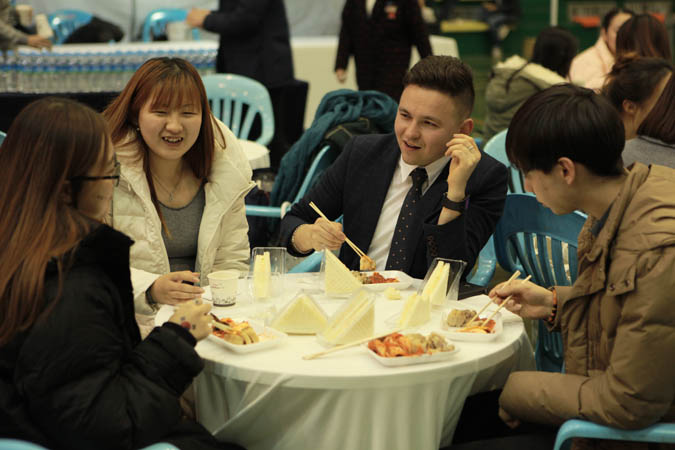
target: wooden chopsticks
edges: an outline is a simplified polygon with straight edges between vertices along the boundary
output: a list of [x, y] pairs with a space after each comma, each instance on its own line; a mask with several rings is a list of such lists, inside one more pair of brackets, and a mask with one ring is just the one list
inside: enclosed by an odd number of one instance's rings
[[399, 328], [380, 334], [346, 344], [334, 347], [330, 349], [316, 353], [308, 355], [301, 357], [306, 360], [310, 360], [332, 353], [358, 345], [367, 342], [371, 340], [380, 338], [391, 334], [400, 332], [404, 328]]
[[[489, 306], [494, 303], [490, 300], [489, 302], [474, 315], [464, 327], [465, 328], [467, 328], [472, 325], [474, 321], [478, 318], [480, 314], [484, 312], [487, 308]], [[516, 270], [508, 280], [506, 283], [507, 285], [509, 284], [521, 274], [520, 270]]]
[[[512, 295], [509, 295], [498, 307], [492, 314], [492, 315], [487, 318], [483, 323], [483, 324], [487, 324], [499, 311], [502, 307], [504, 307], [507, 302], [512, 298]], [[523, 283], [530, 280], [532, 275], [528, 275], [525, 279], [521, 281]]]
[[[345, 237], [345, 240], [348, 245], [362, 258], [370, 258], [349, 239], [350, 238]], [[327, 220], [329, 220], [316, 205], [312, 202], [310, 202], [309, 205], [321, 217]]]

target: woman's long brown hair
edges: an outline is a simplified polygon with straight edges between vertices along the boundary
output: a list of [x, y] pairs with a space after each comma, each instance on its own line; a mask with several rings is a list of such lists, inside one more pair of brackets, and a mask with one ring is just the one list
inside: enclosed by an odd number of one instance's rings
[[[178, 58], [161, 57], [148, 60], [136, 71], [120, 94], [102, 113], [108, 122], [114, 147], [138, 142], [142, 153], [138, 156], [142, 161], [154, 206], [166, 231], [166, 226], [160, 208], [153, 180], [150, 172], [148, 155], [150, 150], [137, 129], [140, 109], [151, 100], [153, 108], [159, 106], [170, 109], [178, 107], [197, 99], [202, 113], [202, 122], [199, 135], [194, 146], [182, 157], [198, 179], [205, 180], [210, 173], [215, 151], [215, 132], [223, 148], [225, 147], [225, 139], [219, 127], [214, 127], [215, 120], [210, 112], [207, 95], [199, 73], [188, 61]], [[134, 136], [130, 142], [128, 136]]]
[[28, 105], [14, 120], [0, 149], [0, 254], [0, 347], [10, 342], [15, 335], [30, 328], [46, 308], [44, 293], [44, 278], [48, 261], [56, 259], [60, 286], [65, 268], [64, 256], [76, 246], [89, 230], [91, 222], [75, 208], [79, 185], [68, 180], [73, 177], [86, 175], [100, 160], [102, 150], [110, 144], [105, 122], [101, 116], [90, 108], [74, 101], [60, 98], [45, 98]]

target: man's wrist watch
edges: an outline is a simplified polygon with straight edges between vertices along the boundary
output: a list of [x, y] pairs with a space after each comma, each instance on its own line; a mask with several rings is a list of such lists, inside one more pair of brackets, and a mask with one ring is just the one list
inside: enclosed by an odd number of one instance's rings
[[442, 206], [448, 209], [462, 213], [466, 210], [466, 198], [460, 201], [453, 201], [447, 198], [447, 192], [445, 192], [442, 197]]

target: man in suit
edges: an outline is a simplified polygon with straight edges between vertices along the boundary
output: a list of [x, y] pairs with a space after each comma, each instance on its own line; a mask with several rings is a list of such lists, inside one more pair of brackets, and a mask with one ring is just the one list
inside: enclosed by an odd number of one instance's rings
[[410, 64], [412, 44], [416, 46], [421, 58], [432, 54], [429, 35], [422, 17], [420, 0], [346, 0], [342, 15], [342, 20], [335, 66], [336, 77], [342, 84], [346, 79], [346, 71], [350, 55], [354, 55], [357, 82], [359, 90], [377, 90], [387, 94], [398, 102], [402, 91], [402, 80]]
[[[340, 248], [346, 236], [375, 260], [379, 269], [401, 270], [414, 277], [423, 278], [434, 257], [462, 259], [472, 267], [480, 250], [492, 234], [503, 209], [507, 187], [507, 170], [502, 164], [479, 150], [470, 135], [474, 125], [471, 116], [475, 96], [470, 68], [458, 59], [450, 56], [430, 56], [420, 61], [406, 74], [393, 134], [357, 136], [348, 143], [339, 157], [304, 198], [293, 206], [282, 222], [280, 238], [291, 254], [302, 255], [315, 250]], [[349, 248], [341, 248], [340, 259], [350, 268], [359, 269], [359, 257]], [[314, 202], [331, 221], [344, 215], [344, 233], [340, 224], [320, 218], [308, 204]]]

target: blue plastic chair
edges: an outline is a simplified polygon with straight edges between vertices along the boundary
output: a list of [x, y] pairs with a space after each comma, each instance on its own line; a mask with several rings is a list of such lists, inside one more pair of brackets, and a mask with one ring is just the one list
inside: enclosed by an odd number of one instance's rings
[[[495, 250], [498, 262], [506, 270], [512, 272], [519, 270], [525, 275], [532, 275], [532, 281], [541, 286], [572, 285], [577, 277], [577, 237], [586, 219], [585, 215], [579, 212], [558, 216], [538, 202], [532, 194], [508, 194], [503, 214], [497, 225], [494, 236]], [[550, 333], [544, 324], [540, 320], [538, 338], [535, 353], [535, 358], [538, 370], [557, 372], [562, 370], [564, 360], [562, 340], [559, 332]], [[565, 253], [567, 257], [567, 267], [565, 267]]]
[[[161, 8], [153, 10], [147, 15], [143, 24], [142, 33], [142, 42], [152, 42], [154, 37], [166, 34], [166, 27], [169, 22], [182, 22], [186, 20], [188, 12], [188, 9], [168, 8]], [[193, 40], [200, 40], [200, 35], [199, 30], [196, 28], [192, 28], [192, 34]]]
[[505, 145], [507, 130], [502, 130], [491, 138], [485, 145], [483, 151], [499, 161], [506, 166], [509, 171], [508, 193], [525, 193], [524, 184], [521, 172], [509, 162], [506, 152]]
[[5, 133], [1, 131], [0, 132], [0, 146], [4, 141], [4, 140], [6, 137], [6, 133]]
[[87, 24], [91, 21], [93, 16], [92, 14], [81, 10], [67, 9], [61, 9], [63, 10], [58, 10], [48, 15], [48, 21], [54, 33], [54, 44], [63, 44], [70, 34], [80, 27]]
[[[261, 135], [256, 139], [257, 143], [266, 146], [270, 143], [274, 134], [274, 115], [271, 100], [268, 92], [264, 85], [255, 80], [244, 76], [232, 74], [213, 74], [202, 77], [211, 108], [213, 114], [230, 128], [239, 139], [247, 139], [256, 115], [260, 116], [262, 123]], [[244, 112], [244, 106], [246, 106], [245, 116], [242, 123], [242, 116]]]
[[488, 285], [492, 278], [495, 272], [497, 261], [495, 251], [493, 236], [490, 236], [489, 240], [480, 252], [477, 260], [475, 264], [475, 270], [466, 277], [467, 282], [484, 287]]
[[596, 424], [588, 421], [576, 419], [572, 419], [565, 422], [558, 431], [555, 443], [554, 450], [568, 449], [571, 443], [570, 439], [577, 437], [584, 438], [628, 441], [662, 443], [675, 443], [675, 423], [659, 423], [640, 430], [625, 430]]
[[329, 145], [325, 145], [319, 152], [312, 162], [298, 192], [292, 202], [285, 202], [280, 206], [270, 206], [246, 205], [246, 215], [265, 217], [280, 219], [284, 216], [292, 204], [300, 200], [318, 180], [323, 173], [335, 160], [339, 154], [337, 150]]
[[47, 450], [46, 448], [36, 444], [26, 441], [14, 439], [0, 439], [0, 450]]
[[[48, 450], [44, 447], [27, 441], [12, 439], [0, 439], [0, 450]], [[169, 443], [162, 442], [160, 443], [156, 443], [142, 449], [140, 450], [179, 450], [177, 447]]]

